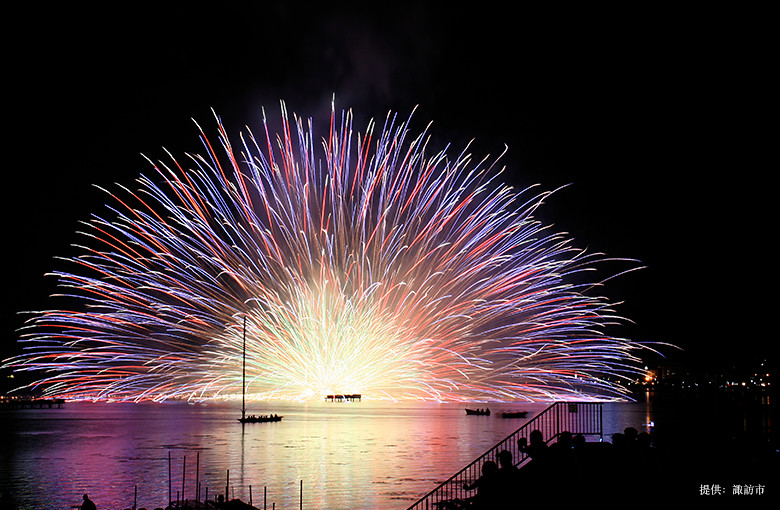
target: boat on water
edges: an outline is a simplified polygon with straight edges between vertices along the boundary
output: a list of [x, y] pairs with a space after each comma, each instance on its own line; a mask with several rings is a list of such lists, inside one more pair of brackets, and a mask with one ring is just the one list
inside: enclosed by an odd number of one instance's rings
[[466, 408], [465, 411], [467, 415], [485, 415], [489, 416], [491, 414], [489, 409], [470, 409]]
[[502, 412], [501, 415], [502, 418], [524, 418], [528, 415], [528, 411], [516, 411], [514, 412]]
[[274, 415], [255, 415], [243, 416], [238, 420], [244, 423], [272, 422], [277, 422], [282, 420], [283, 416]]
[[238, 421], [242, 423], [276, 422], [281, 421], [283, 417], [275, 414], [269, 415], [246, 415], [246, 404], [245, 400], [246, 386], [245, 378], [246, 380], [246, 317], [244, 317], [243, 334], [243, 355], [242, 378], [242, 414]]

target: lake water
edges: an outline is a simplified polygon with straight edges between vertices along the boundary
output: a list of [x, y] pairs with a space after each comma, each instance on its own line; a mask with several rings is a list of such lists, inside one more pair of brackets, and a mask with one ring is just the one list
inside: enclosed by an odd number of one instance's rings
[[[307, 509], [404, 509], [522, 425], [526, 420], [497, 418], [496, 413], [505, 410], [529, 410], [529, 419], [549, 404], [480, 404], [491, 408], [494, 416], [466, 416], [463, 404], [362, 402], [348, 403], [257, 403], [247, 411], [253, 414], [276, 413], [284, 416], [283, 422], [240, 425], [236, 420], [240, 415], [240, 402], [138, 404], [70, 402], [62, 409], [0, 410], [3, 438], [0, 448], [0, 492], [12, 495], [20, 508], [62, 510], [78, 504], [87, 492], [101, 510], [132, 508], [137, 487], [137, 508], [165, 507], [170, 488], [172, 498], [194, 499], [199, 484], [201, 500], [208, 489], [209, 499], [229, 486], [230, 495], [249, 502], [251, 486], [253, 504], [259, 508], [298, 509], [301, 501]], [[605, 438], [631, 425], [643, 431], [653, 418], [646, 403], [604, 403]]]

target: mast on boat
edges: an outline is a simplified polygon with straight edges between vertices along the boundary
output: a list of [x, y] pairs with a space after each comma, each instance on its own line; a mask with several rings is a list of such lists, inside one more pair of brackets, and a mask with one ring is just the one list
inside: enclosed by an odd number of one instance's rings
[[245, 386], [246, 364], [246, 316], [244, 316], [243, 329], [243, 352], [242, 375], [242, 414], [241, 418], [242, 424], [245, 420]]

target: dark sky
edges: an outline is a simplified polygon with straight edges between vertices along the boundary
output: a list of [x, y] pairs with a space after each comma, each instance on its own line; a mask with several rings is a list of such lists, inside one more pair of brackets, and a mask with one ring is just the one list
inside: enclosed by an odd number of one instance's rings
[[257, 2], [202, 9], [161, 7], [96, 10], [72, 5], [25, 8], [7, 19], [20, 30], [5, 35], [6, 130], [3, 169], [5, 303], [2, 310], [2, 350], [12, 351], [21, 311], [46, 308], [52, 287], [43, 274], [58, 267], [54, 257], [72, 254], [78, 223], [103, 206], [104, 194], [92, 185], [128, 184], [148, 166], [140, 154], [164, 159], [163, 146], [178, 156], [199, 148], [193, 118], [213, 134], [212, 107], [234, 134], [245, 125], [260, 129], [260, 106], [273, 118], [283, 98], [292, 112], [325, 120], [334, 93], [338, 108], [353, 107], [361, 132], [370, 116], [381, 121], [390, 109], [406, 116], [417, 104], [416, 127], [432, 122], [434, 141], [452, 141], [457, 150], [474, 137], [473, 154], [498, 154], [508, 145], [506, 180], [520, 187], [539, 183], [544, 190], [571, 184], [548, 200], [540, 217], [573, 235], [579, 245], [617, 257], [638, 258], [647, 268], [619, 279], [609, 290], [636, 325], [616, 332], [643, 341], [671, 342], [685, 348], [690, 359], [725, 361], [767, 351], [775, 275], [771, 243], [776, 234], [768, 200], [774, 166], [768, 156], [769, 135], [776, 119], [770, 101], [772, 57], [764, 13], [702, 10], [575, 10], [540, 11], [388, 5], [369, 12], [329, 7], [311, 11], [296, 4], [273, 7]]

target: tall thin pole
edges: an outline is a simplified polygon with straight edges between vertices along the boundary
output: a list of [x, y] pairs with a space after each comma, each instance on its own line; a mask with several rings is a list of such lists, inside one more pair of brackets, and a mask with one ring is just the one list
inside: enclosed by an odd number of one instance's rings
[[244, 316], [243, 327], [243, 352], [242, 375], [242, 424], [245, 418], [245, 387], [246, 365], [246, 316]]
[[196, 495], [195, 499], [197, 503], [199, 500], [200, 492], [199, 471], [199, 459], [200, 453], [198, 450], [196, 458]]
[[184, 502], [185, 496], [185, 490], [186, 468], [186, 456], [187, 455], [183, 456], [182, 478], [182, 486], [181, 493], [182, 503]]
[[168, 497], [169, 505], [172, 500], [172, 493], [171, 472], [171, 453], [169, 450], [168, 455]]

